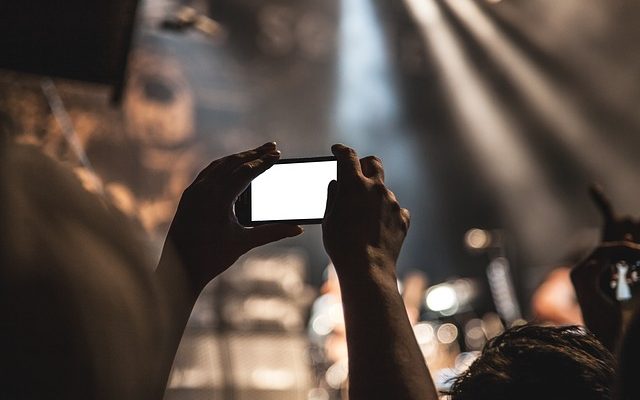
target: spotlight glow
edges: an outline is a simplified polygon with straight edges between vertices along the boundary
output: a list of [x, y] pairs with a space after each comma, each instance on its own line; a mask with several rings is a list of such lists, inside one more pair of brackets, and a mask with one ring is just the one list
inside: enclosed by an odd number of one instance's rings
[[[520, 129], [510, 114], [508, 105], [502, 103], [464, 51], [462, 41], [443, 17], [439, 4], [434, 0], [405, 0], [430, 49], [448, 100], [454, 113], [458, 131], [474, 154], [479, 168], [489, 182], [505, 214], [505, 220], [514, 222], [511, 228], [528, 243], [534, 247], [547, 245], [549, 231], [559, 234], [569, 236], [566, 212], [558, 204], [545, 177], [519, 133]], [[465, 4], [467, 0], [456, 0]]]
[[465, 235], [465, 242], [468, 247], [472, 249], [482, 249], [486, 248], [490, 245], [491, 241], [491, 235], [487, 231], [480, 229], [470, 229]]
[[426, 305], [431, 311], [441, 312], [457, 308], [458, 304], [458, 300], [457, 295], [453, 287], [448, 284], [440, 284], [442, 285], [437, 285], [429, 289], [426, 296]]
[[560, 84], [550, 79], [540, 67], [536, 66], [524, 52], [510, 41], [503, 33], [498, 30], [494, 23], [474, 1], [466, 0], [444, 0], [444, 2], [464, 24], [506, 75], [517, 90], [522, 93], [522, 97], [538, 118], [546, 121], [555, 137], [562, 144], [577, 158], [579, 162], [595, 176], [600, 176], [604, 173], [615, 179], [607, 179], [608, 187], [614, 196], [623, 198], [627, 195], [628, 183], [636, 181], [637, 176], [620, 157], [616, 156], [610, 143], [603, 140], [601, 134], [594, 128], [587, 115], [576, 107], [578, 101]]

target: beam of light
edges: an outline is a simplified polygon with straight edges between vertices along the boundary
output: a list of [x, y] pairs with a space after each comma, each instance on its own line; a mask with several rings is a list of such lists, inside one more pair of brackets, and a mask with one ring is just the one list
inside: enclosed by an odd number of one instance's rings
[[438, 248], [439, 236], [430, 231], [428, 204], [434, 203], [428, 199], [428, 170], [424, 159], [411, 137], [402, 108], [394, 64], [389, 50], [383, 23], [378, 16], [374, 0], [340, 0], [341, 4], [338, 37], [337, 83], [334, 119], [334, 139], [355, 147], [361, 155], [376, 154], [383, 160], [387, 184], [391, 182], [391, 189], [395, 192], [403, 207], [409, 208], [412, 213], [412, 233], [407, 237], [400, 263], [411, 263], [424, 262], [424, 242], [428, 241]]
[[341, 17], [339, 37], [337, 114], [337, 128], [339, 132], [355, 138], [381, 132], [381, 124], [385, 128], [397, 121], [398, 117], [397, 98], [394, 79], [383, 32], [377, 17], [371, 0], [341, 0]]
[[[555, 86], [537, 66], [531, 62], [525, 53], [508, 40], [476, 3], [470, 0], [444, 0], [445, 3], [464, 24], [506, 75], [517, 90], [521, 92], [529, 107], [557, 133], [557, 139], [575, 156], [582, 166], [599, 179], [606, 173], [607, 178], [607, 187], [615, 197], [624, 198], [628, 192], [629, 182], [634, 182], [637, 177], [620, 158], [613, 153], [610, 144], [601, 139], [602, 134], [594, 130], [577, 108], [571, 95], [561, 87]], [[611, 181], [612, 176], [615, 180]]]
[[388, 170], [387, 177], [392, 177], [395, 171], [401, 172], [399, 179], [413, 186], [419, 177], [415, 174], [417, 157], [413, 154], [415, 147], [407, 140], [403, 114], [400, 105], [393, 64], [390, 58], [382, 24], [376, 14], [372, 0], [341, 0], [341, 17], [339, 31], [338, 77], [336, 94], [335, 129], [339, 140], [356, 147], [362, 155], [374, 153], [382, 157]]
[[434, 0], [405, 0], [431, 51], [449, 102], [453, 111], [458, 130], [476, 156], [479, 169], [491, 184], [509, 221], [515, 224], [512, 229], [535, 248], [540, 245], [548, 244], [549, 232], [561, 234], [566, 232], [566, 216], [558, 205], [544, 178], [517, 134], [517, 126], [497, 101], [492, 92], [464, 53], [462, 44], [444, 18], [440, 9]]

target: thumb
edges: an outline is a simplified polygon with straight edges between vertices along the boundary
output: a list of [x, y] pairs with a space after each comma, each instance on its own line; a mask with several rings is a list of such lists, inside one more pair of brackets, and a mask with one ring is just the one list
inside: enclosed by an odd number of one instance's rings
[[297, 225], [281, 224], [267, 224], [248, 229], [246, 229], [250, 248], [254, 248], [260, 246], [286, 238], [298, 236], [304, 231], [302, 227]]
[[335, 203], [336, 198], [338, 189], [338, 185], [337, 181], [333, 180], [329, 183], [327, 191], [327, 199], [325, 211], [325, 217], [329, 214], [333, 207]]

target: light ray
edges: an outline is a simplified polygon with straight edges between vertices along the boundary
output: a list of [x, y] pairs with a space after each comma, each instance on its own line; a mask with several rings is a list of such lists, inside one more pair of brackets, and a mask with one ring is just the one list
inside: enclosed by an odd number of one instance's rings
[[444, 0], [445, 3], [464, 24], [506, 75], [517, 90], [521, 92], [529, 107], [553, 129], [557, 138], [568, 150], [569, 154], [573, 154], [581, 165], [599, 180], [606, 176], [607, 190], [617, 198], [625, 198], [628, 194], [629, 182], [634, 182], [637, 178], [620, 157], [613, 153], [610, 143], [602, 140], [602, 134], [594, 130], [585, 117], [577, 108], [574, 97], [559, 85], [554, 85], [541, 69], [534, 64], [525, 53], [506, 38], [476, 3], [470, 0]]
[[417, 23], [428, 45], [439, 73], [449, 103], [453, 111], [458, 130], [477, 158], [478, 169], [492, 185], [508, 220], [515, 225], [511, 228], [535, 248], [548, 243], [551, 233], [562, 235], [567, 228], [565, 213], [552, 194], [546, 181], [517, 132], [517, 125], [495, 98], [494, 94], [464, 53], [462, 44], [443, 16], [441, 10], [434, 0], [404, 0]]

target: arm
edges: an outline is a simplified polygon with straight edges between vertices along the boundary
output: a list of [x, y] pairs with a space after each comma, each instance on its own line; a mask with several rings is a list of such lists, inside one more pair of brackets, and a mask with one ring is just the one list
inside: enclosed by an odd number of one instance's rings
[[626, 323], [635, 305], [635, 300], [621, 303], [611, 296], [607, 296], [602, 289], [602, 279], [607, 279], [611, 263], [620, 260], [629, 260], [640, 259], [640, 247], [637, 243], [640, 239], [640, 223], [627, 218], [620, 218], [615, 216], [609, 202], [599, 189], [591, 188], [591, 194], [604, 219], [601, 243], [587, 259], [575, 267], [570, 274], [582, 312], [585, 324], [603, 343], [610, 350], [615, 352], [625, 328]]
[[400, 207], [394, 195], [384, 185], [384, 172], [380, 160], [370, 156], [359, 161], [354, 150], [341, 145], [336, 145], [331, 149], [338, 160], [338, 182], [332, 182], [329, 187], [326, 213], [323, 225], [323, 239], [326, 249], [334, 264], [340, 280], [346, 327], [349, 358], [349, 393], [352, 400], [369, 399], [411, 399], [430, 400], [438, 397], [407, 316], [403, 301], [398, 291], [395, 273], [396, 261], [409, 226], [409, 212]]
[[638, 339], [640, 336], [640, 309], [636, 311], [627, 328], [625, 336], [621, 342], [621, 346], [618, 355], [618, 371], [616, 392], [618, 400], [628, 400], [637, 399], [640, 394], [640, 389], [637, 383], [637, 373], [639, 365], [640, 355], [640, 343]]
[[229, 156], [213, 162], [199, 174], [193, 183], [185, 190], [168, 233], [156, 274], [164, 297], [167, 316], [166, 332], [167, 336], [165, 356], [162, 365], [165, 383], [168, 377], [180, 340], [194, 304], [201, 291], [210, 281], [229, 267], [243, 254], [255, 247], [302, 233], [302, 228], [294, 225], [273, 224], [252, 228], [244, 228], [238, 222], [233, 211], [233, 204], [238, 195], [247, 187], [251, 180], [272, 166], [280, 158], [275, 143], [268, 143], [256, 149]]

